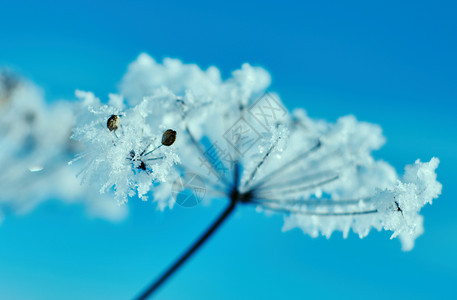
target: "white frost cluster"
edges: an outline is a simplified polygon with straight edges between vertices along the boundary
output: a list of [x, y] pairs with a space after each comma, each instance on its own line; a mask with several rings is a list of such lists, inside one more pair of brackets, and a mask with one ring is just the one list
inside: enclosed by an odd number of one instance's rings
[[127, 73], [124, 76], [120, 86], [120, 93], [125, 96], [131, 105], [139, 103], [144, 97], [151, 96], [159, 89], [165, 87], [178, 96], [183, 96], [187, 93], [191, 93], [194, 98], [198, 98], [202, 102], [214, 101], [215, 99], [226, 100], [236, 100], [246, 104], [252, 96], [260, 96], [270, 84], [271, 80], [269, 73], [264, 69], [257, 67], [253, 67], [248, 64], [243, 64], [241, 69], [233, 72], [232, 77], [226, 80], [222, 80], [220, 72], [216, 67], [212, 66], [205, 70], [201, 70], [196, 64], [185, 64], [176, 59], [165, 58], [162, 64], [157, 62], [149, 55], [142, 53], [134, 62], [129, 65]]
[[[82, 181], [98, 182], [101, 194], [113, 189], [118, 202], [123, 203], [136, 194], [143, 200], [147, 200], [146, 194], [150, 191], [154, 183], [166, 181], [168, 173], [172, 170], [173, 165], [179, 162], [179, 158], [174, 152], [172, 147], [162, 145], [162, 135], [165, 130], [158, 127], [153, 128], [148, 121], [149, 111], [148, 103], [152, 99], [145, 99], [135, 106], [129, 109], [123, 110], [123, 104], [122, 97], [115, 95], [110, 95], [109, 105], [102, 105], [99, 99], [89, 92], [76, 91], [76, 96], [80, 99], [81, 105], [88, 110], [81, 114], [79, 125], [74, 131], [73, 138], [84, 143], [85, 151], [79, 156], [85, 158], [87, 164], [81, 173]], [[119, 127], [111, 131], [107, 126], [107, 121], [112, 116], [119, 118]]]
[[[386, 162], [374, 159], [372, 153], [385, 143], [380, 126], [359, 121], [353, 116], [340, 117], [335, 123], [310, 118], [304, 109], [287, 110], [277, 94], [265, 92], [272, 81], [269, 73], [262, 68], [244, 64], [224, 80], [216, 66], [203, 70], [195, 64], [185, 64], [178, 60], [167, 58], [161, 63], [142, 53], [129, 67], [120, 84], [119, 94], [110, 94], [106, 105], [90, 92], [76, 91], [77, 103], [45, 104], [34, 86], [23, 81], [19, 85], [0, 77], [0, 109], [4, 116], [0, 121], [1, 147], [6, 150], [0, 154], [2, 166], [0, 209], [6, 206], [33, 207], [34, 203], [52, 195], [72, 202], [85, 197], [87, 205], [115, 214], [113, 210], [102, 203], [113, 193], [119, 203], [125, 203], [129, 197], [137, 196], [145, 201], [151, 195], [161, 209], [175, 205], [176, 181], [197, 176], [204, 180], [208, 195], [255, 206], [262, 211], [285, 213], [284, 230], [299, 228], [314, 237], [320, 235], [328, 237], [335, 231], [341, 231], [345, 237], [352, 231], [364, 238], [372, 228], [393, 231], [392, 237], [399, 237], [405, 250], [413, 248], [415, 238], [423, 232], [422, 207], [441, 193], [441, 185], [436, 179], [437, 158], [407, 166], [401, 179], [393, 167]], [[71, 141], [67, 140], [76, 121]], [[74, 170], [81, 170], [77, 180]], [[74, 182], [80, 180], [84, 183], [81, 187]], [[18, 191], [18, 183], [26, 186]], [[69, 160], [72, 166], [62, 167]]]
[[[324, 235], [328, 237], [336, 230], [342, 231], [346, 238], [351, 229], [361, 237], [366, 236], [371, 228], [393, 231], [392, 237], [399, 236], [405, 250], [413, 248], [414, 239], [423, 232], [422, 218], [419, 214], [420, 209], [441, 193], [441, 186], [436, 180], [435, 170], [439, 162], [437, 158], [425, 163], [418, 162], [406, 168], [405, 175], [400, 179], [393, 167], [386, 162], [374, 159], [371, 154], [385, 143], [380, 126], [359, 121], [353, 116], [345, 116], [333, 123], [309, 118], [303, 108], [288, 112], [277, 95], [271, 94], [262, 97], [271, 81], [268, 72], [261, 68], [245, 64], [228, 79], [222, 79], [219, 70], [213, 66], [204, 71], [195, 65], [168, 58], [160, 64], [146, 54], [142, 54], [130, 66], [120, 85], [120, 92], [131, 106], [148, 100], [156, 124], [164, 124], [176, 128], [180, 140], [176, 145], [175, 149], [182, 162], [173, 176], [183, 175], [182, 169], [198, 174], [207, 181], [208, 187], [221, 195], [229, 196], [232, 188], [236, 186], [245, 203], [257, 205], [260, 209], [286, 213], [284, 230], [298, 227], [312, 236]], [[169, 207], [174, 203], [169, 194], [173, 188], [169, 185], [160, 189], [161, 207], [168, 206], [163, 202], [169, 199]], [[238, 180], [236, 169], [240, 172]]]
[[26, 213], [42, 202], [51, 199], [56, 199], [69, 203], [83, 203], [86, 207], [90, 214], [112, 220], [122, 219], [126, 214], [126, 208], [115, 205], [112, 200], [99, 194], [97, 189], [90, 185], [82, 187], [76, 176], [76, 169], [67, 167], [67, 162], [77, 153], [81, 150], [80, 145], [69, 139], [74, 123], [74, 103], [62, 101], [49, 104], [45, 103], [42, 91], [32, 83], [6, 72], [0, 72], [0, 138], [0, 200], [0, 218], [6, 212]]
[[[404, 250], [412, 250], [415, 238], [423, 233], [423, 218], [419, 213], [420, 209], [439, 195], [441, 191], [441, 185], [436, 180], [435, 170], [440, 162], [436, 157], [429, 162], [424, 164], [418, 161], [413, 165], [408, 165], [402, 180], [397, 180], [393, 185], [381, 190], [377, 190], [368, 200], [353, 201], [353, 211], [362, 210], [376, 210], [376, 213], [364, 215], [331, 217], [315, 215], [309, 216], [303, 216], [299, 214], [292, 214], [285, 219], [284, 231], [298, 226], [305, 232], [316, 238], [320, 233], [328, 237], [336, 230], [342, 231], [347, 238], [350, 228], [362, 238], [367, 235], [372, 227], [378, 230], [384, 229], [394, 231], [392, 238], [399, 236]], [[347, 203], [335, 208], [331, 212], [347, 212]], [[320, 209], [319, 212], [326, 213], [328, 209]]]

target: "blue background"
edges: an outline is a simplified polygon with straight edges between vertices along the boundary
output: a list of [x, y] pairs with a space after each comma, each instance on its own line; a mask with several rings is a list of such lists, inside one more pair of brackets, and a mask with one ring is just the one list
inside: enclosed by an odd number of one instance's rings
[[[205, 67], [217, 65], [225, 78], [245, 61], [265, 67], [273, 76], [272, 91], [278, 91], [288, 108], [305, 107], [311, 116], [333, 120], [345, 114], [355, 114], [358, 119], [381, 124], [388, 142], [375, 156], [390, 161], [401, 174], [403, 165], [437, 156], [442, 160], [437, 175], [444, 186], [442, 196], [432, 205], [424, 208], [425, 234], [419, 238], [413, 252], [402, 252], [398, 240], [390, 241], [388, 232], [373, 232], [362, 241], [353, 233], [346, 241], [337, 233], [329, 241], [324, 238], [313, 239], [297, 230], [281, 233], [282, 215], [267, 217], [254, 211], [253, 207], [240, 207], [215, 236], [156, 295], [163, 299], [337, 298], [342, 299], [369, 298], [373, 299], [456, 298], [457, 266], [456, 142], [457, 58], [457, 5], [454, 1], [321, 1], [314, 3], [232, 1], [219, 3], [212, 1], [167, 2], [113, 1], [0, 1], [0, 65], [10, 67], [44, 87], [47, 99], [72, 98], [75, 88], [94, 91], [100, 98], [115, 90], [127, 66], [143, 50], [159, 60], [168, 56]], [[117, 223], [87, 218], [81, 205], [68, 206], [52, 200], [25, 216], [8, 215], [0, 228], [0, 299], [128, 299], [137, 294], [186, 248], [227, 204], [218, 199], [209, 206], [158, 212], [152, 204], [133, 199], [129, 202], [130, 214], [125, 221]]]

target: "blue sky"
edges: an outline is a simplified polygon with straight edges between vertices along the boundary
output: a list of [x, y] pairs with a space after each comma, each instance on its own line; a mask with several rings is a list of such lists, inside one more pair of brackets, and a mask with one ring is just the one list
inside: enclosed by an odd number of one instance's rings
[[[428, 160], [433, 156], [439, 156], [438, 180], [444, 185], [442, 196], [432, 205], [424, 208], [425, 234], [419, 238], [413, 252], [402, 252], [398, 240], [390, 241], [388, 232], [374, 233], [362, 240], [352, 234], [346, 241], [337, 233], [330, 239], [313, 239], [296, 230], [281, 233], [282, 216], [265, 217], [249, 207], [240, 207], [208, 244], [160, 291], [158, 299], [167, 299], [334, 298], [351, 299], [450, 298], [455, 294], [457, 278], [456, 158], [457, 42], [457, 7], [453, 1], [368, 1], [321, 1], [314, 3], [234, 1], [221, 3], [210, 1], [179, 2], [113, 1], [3, 1], [0, 5], [0, 65], [10, 67], [44, 87], [47, 99], [72, 98], [75, 89], [91, 90], [102, 97], [115, 90], [128, 64], [142, 51], [158, 59], [170, 56], [205, 68], [211, 65], [219, 67], [225, 77], [245, 62], [265, 67], [273, 77], [271, 90], [278, 92], [288, 108], [304, 107], [312, 117], [334, 120], [339, 116], [353, 113], [358, 119], [382, 125], [388, 143], [374, 156], [390, 161], [398, 171], [416, 159]], [[153, 205], [133, 199], [129, 204], [131, 211], [127, 220], [117, 223], [88, 218], [80, 205], [67, 206], [51, 200], [26, 216], [9, 215], [0, 227], [0, 299], [129, 299], [160, 273], [216, 216], [226, 203], [218, 200], [206, 207], [157, 212]]]

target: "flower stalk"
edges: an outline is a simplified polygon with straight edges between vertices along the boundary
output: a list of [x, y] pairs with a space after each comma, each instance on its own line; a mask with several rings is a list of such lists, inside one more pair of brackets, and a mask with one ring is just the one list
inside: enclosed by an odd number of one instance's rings
[[146, 299], [151, 296], [166, 282], [168, 278], [172, 275], [201, 247], [215, 232], [223, 223], [234, 210], [237, 202], [236, 199], [231, 199], [230, 203], [227, 207], [222, 213], [214, 222], [195, 242], [187, 251], [182, 254], [180, 258], [175, 261], [160, 277], [156, 280], [136, 299], [141, 300]]

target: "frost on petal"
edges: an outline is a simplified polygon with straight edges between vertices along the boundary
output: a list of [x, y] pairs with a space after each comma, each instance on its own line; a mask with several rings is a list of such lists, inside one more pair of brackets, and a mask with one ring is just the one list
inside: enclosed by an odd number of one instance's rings
[[220, 72], [217, 68], [212, 66], [205, 70], [194, 64], [186, 64], [177, 59], [165, 58], [161, 64], [157, 62], [147, 54], [143, 53], [133, 62], [129, 65], [127, 73], [124, 76], [120, 85], [121, 94], [125, 96], [131, 105], [135, 105], [140, 102], [143, 98], [151, 96], [158, 90], [165, 87], [179, 97], [184, 97], [190, 93], [201, 102], [211, 102], [215, 101], [221, 104], [228, 103], [241, 103], [246, 106], [250, 102], [255, 100], [264, 93], [266, 88], [270, 85], [271, 79], [269, 73], [265, 70], [259, 67], [253, 67], [246, 63], [242, 65], [241, 69], [232, 72], [232, 76], [226, 80], [222, 80]]
[[233, 81], [238, 88], [233, 90], [238, 94], [236, 96], [243, 105], [247, 106], [249, 103], [249, 101], [253, 95], [259, 97], [271, 83], [271, 77], [267, 71], [259, 67], [253, 67], [247, 63], [242, 65], [241, 70], [237, 70], [232, 73]]
[[121, 92], [129, 99], [129, 103], [133, 105], [138, 103], [146, 96], [151, 96], [157, 88], [166, 87], [179, 96], [183, 96], [188, 89], [192, 91], [199, 96], [210, 97], [215, 95], [219, 92], [218, 87], [221, 82], [220, 72], [217, 68], [211, 67], [204, 71], [194, 64], [184, 64], [177, 59], [165, 58], [162, 64], [157, 62], [147, 54], [143, 53], [134, 62], [129, 65], [127, 73], [125, 74], [120, 87]]
[[430, 162], [423, 163], [418, 160], [412, 165], [405, 166], [405, 173], [401, 181], [398, 181], [395, 186], [388, 190], [382, 191], [376, 197], [380, 204], [378, 210], [381, 215], [383, 226], [386, 230], [390, 230], [394, 232], [392, 237], [400, 236], [404, 250], [410, 250], [414, 245], [414, 240], [423, 233], [423, 218], [419, 213], [422, 207], [427, 203], [431, 204], [433, 199], [437, 198], [441, 193], [442, 186], [436, 179], [436, 175], [435, 171], [438, 166], [439, 162], [438, 158], [432, 158]]
[[346, 157], [357, 163], [364, 163], [372, 160], [370, 155], [373, 150], [377, 150], [385, 143], [385, 139], [382, 135], [382, 131], [380, 127], [376, 125], [364, 122], [358, 122], [354, 116], [346, 116], [338, 119], [337, 123], [333, 125], [329, 131], [321, 138], [328, 148], [340, 148]]
[[[150, 113], [147, 100], [142, 101], [137, 105], [121, 112], [122, 98], [111, 94], [110, 98], [116, 106], [98, 104], [100, 101], [94, 101], [94, 94], [80, 91], [76, 94], [81, 98], [83, 107], [87, 102], [86, 111], [78, 121], [79, 126], [74, 129], [73, 138], [85, 144], [85, 150], [81, 155], [85, 164], [81, 172], [81, 178], [83, 182], [95, 182], [103, 193], [113, 190], [115, 197], [119, 203], [125, 203], [129, 197], [136, 195], [143, 200], [147, 200], [147, 195], [155, 182], [165, 181], [174, 164], [178, 162], [179, 158], [174, 152], [173, 147], [162, 147], [161, 141], [162, 133], [159, 128], [151, 127], [148, 121]], [[110, 127], [110, 121], [115, 117], [116, 121], [116, 127]]]
[[[298, 214], [292, 214], [286, 218], [283, 230], [287, 230], [298, 227], [315, 238], [320, 233], [328, 237], [336, 230], [341, 231], [346, 238], [350, 228], [361, 237], [367, 236], [371, 228], [388, 230], [393, 231], [392, 238], [399, 236], [403, 250], [411, 250], [414, 245], [414, 240], [423, 233], [423, 217], [419, 214], [420, 210], [425, 204], [429, 203], [441, 193], [441, 184], [437, 182], [435, 170], [439, 162], [438, 158], [433, 158], [429, 163], [422, 163], [418, 160], [414, 165], [407, 166], [402, 180], [398, 180], [391, 186], [383, 190], [378, 190], [372, 197], [354, 202], [351, 207], [343, 202], [339, 208], [335, 199], [335, 205], [331, 210], [323, 205], [312, 213], [320, 213], [329, 215], [315, 215], [309, 216]], [[350, 215], [334, 215], [347, 212], [349, 207]], [[368, 212], [361, 214], [356, 212]]]
[[170, 178], [170, 181], [164, 182], [163, 182], [157, 186], [156, 187], [154, 191], [154, 202], [157, 202], [157, 206], [159, 210], [163, 211], [167, 207], [171, 209], [174, 206], [175, 202], [173, 198], [174, 188], [173, 183], [175, 182], [176, 178], [177, 177], [173, 178]]

